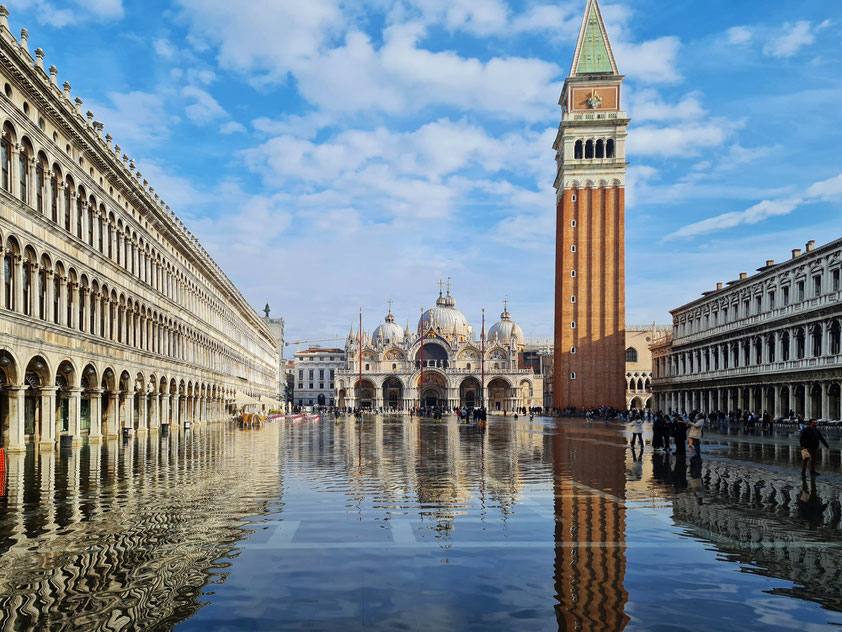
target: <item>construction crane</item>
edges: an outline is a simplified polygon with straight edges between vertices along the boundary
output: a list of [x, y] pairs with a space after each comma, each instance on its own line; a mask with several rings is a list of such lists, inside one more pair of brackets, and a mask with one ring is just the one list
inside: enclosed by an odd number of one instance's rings
[[345, 337], [334, 337], [332, 338], [315, 339], [299, 340], [295, 341], [285, 342], [285, 346], [296, 345], [296, 354], [300, 349], [300, 344], [308, 344], [318, 342], [332, 341], [345, 340]]

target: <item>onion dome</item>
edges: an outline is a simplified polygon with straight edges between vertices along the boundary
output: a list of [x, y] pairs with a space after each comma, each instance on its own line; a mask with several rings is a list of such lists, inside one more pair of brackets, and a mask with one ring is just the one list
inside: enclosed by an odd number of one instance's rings
[[511, 316], [507, 309], [507, 302], [500, 316], [501, 320], [493, 325], [488, 331], [488, 340], [493, 340], [497, 337], [502, 341], [507, 343], [514, 339], [517, 345], [522, 346], [524, 343], [524, 337], [522, 329], [511, 319]]
[[384, 323], [378, 326], [373, 333], [373, 339], [377, 340], [382, 338], [386, 343], [397, 343], [404, 340], [404, 331], [395, 321], [390, 309], [385, 319]]
[[423, 312], [418, 324], [418, 333], [422, 334], [432, 328], [442, 335], [447, 336], [461, 337], [467, 339], [470, 335], [470, 329], [466, 318], [463, 313], [455, 308], [455, 301], [448, 290], [446, 297], [442, 295], [441, 291], [434, 307]]

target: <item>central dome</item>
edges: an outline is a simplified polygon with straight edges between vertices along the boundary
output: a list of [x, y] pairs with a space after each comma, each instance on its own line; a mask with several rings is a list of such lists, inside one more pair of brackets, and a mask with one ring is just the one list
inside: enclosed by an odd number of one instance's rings
[[455, 301], [448, 291], [446, 298], [440, 294], [436, 302], [436, 306], [423, 312], [418, 324], [418, 331], [420, 335], [432, 328], [442, 336], [455, 336], [464, 340], [469, 338], [471, 330], [464, 314], [455, 308]]
[[376, 342], [380, 337], [387, 343], [396, 343], [404, 341], [404, 332], [402, 328], [395, 323], [395, 319], [390, 310], [385, 319], [385, 322], [377, 327], [374, 332], [372, 337]]

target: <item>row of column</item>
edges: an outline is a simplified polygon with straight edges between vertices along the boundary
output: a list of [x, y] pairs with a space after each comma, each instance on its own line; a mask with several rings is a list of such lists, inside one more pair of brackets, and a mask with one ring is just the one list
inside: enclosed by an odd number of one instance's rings
[[654, 396], [657, 410], [679, 412], [688, 412], [698, 410], [709, 413], [716, 411], [727, 413], [739, 411], [749, 411], [759, 415], [768, 412], [775, 418], [785, 417], [790, 411], [807, 419], [815, 418], [842, 419], [841, 399], [842, 383], [835, 381], [804, 383], [796, 382], [757, 386], [723, 387], [704, 389], [683, 389], [656, 392]]
[[[71, 445], [80, 445], [83, 438], [81, 407], [83, 392], [89, 402], [89, 417], [91, 421], [88, 436], [90, 442], [101, 442], [103, 435], [110, 438], [119, 436], [121, 428], [136, 428], [138, 433], [157, 432], [160, 427], [166, 425], [182, 425], [186, 422], [202, 423], [224, 419], [226, 407], [224, 400], [196, 396], [157, 394], [145, 394], [137, 398], [137, 423], [135, 423], [135, 396], [121, 391], [105, 391], [101, 389], [70, 388], [61, 390], [61, 395], [66, 396], [68, 403], [68, 426], [65, 435], [71, 437]], [[37, 439], [42, 449], [51, 449], [63, 433], [59, 428], [60, 397], [56, 386], [44, 386], [36, 388], [24, 386], [5, 386], [1, 394], [8, 398], [9, 434], [7, 442], [10, 453], [24, 451], [27, 438], [25, 430], [25, 399], [36, 398], [36, 415], [34, 431], [31, 437], [33, 441]]]
[[[721, 343], [690, 351], [676, 353], [655, 360], [656, 377], [667, 377], [691, 374], [745, 366], [754, 366], [790, 360], [838, 355], [840, 351], [840, 329], [837, 321], [824, 321], [822, 322], [780, 330], [754, 338]], [[799, 349], [799, 340], [804, 344], [803, 349]], [[813, 330], [816, 326], [821, 328], [817, 331]], [[760, 348], [758, 356], [757, 344]], [[746, 359], [746, 346], [748, 350]]]

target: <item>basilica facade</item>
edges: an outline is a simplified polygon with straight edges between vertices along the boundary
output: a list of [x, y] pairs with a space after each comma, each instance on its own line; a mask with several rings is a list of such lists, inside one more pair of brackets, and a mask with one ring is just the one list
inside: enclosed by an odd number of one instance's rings
[[9, 30], [7, 10], [0, 5], [0, 269], [0, 445], [12, 452], [24, 451], [32, 442], [47, 450], [64, 440], [72, 445], [116, 435], [128, 427], [139, 433], [154, 432], [163, 425], [220, 420], [235, 403], [277, 396], [279, 382], [278, 348], [273, 334], [199, 242], [156, 193], [134, 164], [72, 92], [69, 82], [59, 85], [57, 67], [45, 67], [43, 50], [30, 51], [25, 28], [18, 39]]
[[345, 366], [335, 373], [335, 400], [338, 407], [385, 409], [398, 411], [424, 407], [452, 410], [458, 408], [484, 407], [491, 412], [508, 413], [517, 409], [542, 406], [543, 380], [541, 374], [523, 366], [524, 335], [505, 307], [498, 321], [486, 333], [483, 326], [478, 337], [462, 312], [456, 309], [455, 300], [448, 289], [445, 295], [441, 290], [434, 306], [423, 311], [414, 332], [398, 325], [390, 309], [384, 321], [371, 333], [351, 330], [345, 344]]

